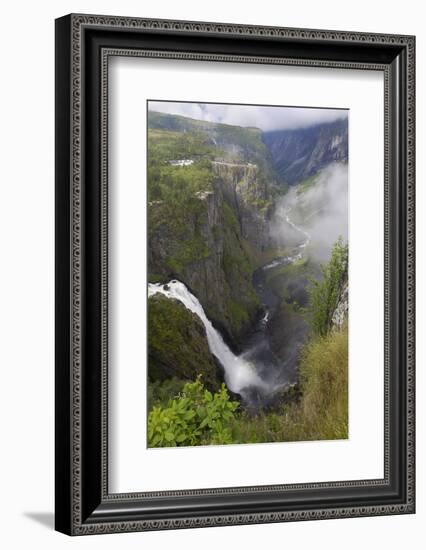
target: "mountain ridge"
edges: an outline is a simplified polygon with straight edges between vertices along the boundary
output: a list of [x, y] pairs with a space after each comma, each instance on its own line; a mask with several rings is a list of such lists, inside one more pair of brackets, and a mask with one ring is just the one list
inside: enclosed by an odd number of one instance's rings
[[348, 162], [348, 119], [343, 119], [315, 124], [307, 127], [290, 129], [265, 131], [253, 126], [247, 127], [219, 122], [206, 121], [180, 115], [148, 111], [148, 128], [186, 133], [193, 132], [208, 136], [210, 143], [223, 152], [225, 158], [260, 164], [265, 174], [270, 180], [281, 184], [295, 185], [315, 175], [332, 162]]
[[263, 139], [271, 154], [274, 168], [281, 181], [291, 185], [297, 184], [316, 174], [328, 165], [334, 162], [348, 162], [348, 119], [339, 119], [332, 122], [322, 123], [304, 128], [285, 130], [276, 130], [263, 133]]

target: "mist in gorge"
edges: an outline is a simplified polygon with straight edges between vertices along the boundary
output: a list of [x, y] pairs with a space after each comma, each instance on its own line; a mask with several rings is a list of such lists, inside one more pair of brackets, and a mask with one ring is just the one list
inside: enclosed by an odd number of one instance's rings
[[334, 244], [340, 236], [346, 243], [348, 239], [348, 165], [341, 163], [335, 163], [325, 168], [306, 185], [306, 190], [297, 186], [290, 187], [288, 193], [280, 199], [271, 223], [271, 236], [282, 246], [293, 246], [298, 243], [303, 236], [286, 222], [287, 215], [295, 223], [306, 231], [310, 237], [309, 250], [307, 251], [312, 259], [322, 263], [327, 262]]

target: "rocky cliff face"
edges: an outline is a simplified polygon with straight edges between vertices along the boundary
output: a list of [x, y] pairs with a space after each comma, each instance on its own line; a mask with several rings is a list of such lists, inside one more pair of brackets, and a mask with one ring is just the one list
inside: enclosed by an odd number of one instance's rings
[[258, 166], [250, 163], [245, 164], [214, 162], [213, 166], [225, 200], [235, 213], [239, 224], [241, 237], [257, 250], [264, 250], [272, 245], [269, 227], [269, 220], [272, 213], [273, 205], [271, 190], [267, 182], [262, 176]]
[[346, 322], [348, 317], [349, 303], [349, 287], [347, 279], [345, 283], [342, 288], [342, 289], [337, 306], [333, 314], [331, 322], [332, 326], [335, 330], [341, 330], [344, 326]]
[[314, 175], [333, 162], [348, 162], [348, 122], [346, 118], [335, 122], [320, 124], [312, 127], [290, 130], [282, 130], [263, 133], [263, 139], [272, 156], [273, 164], [282, 181], [291, 185], [296, 184]]
[[[264, 249], [270, 242], [267, 219], [268, 213], [268, 203], [264, 190], [256, 187], [257, 170], [255, 166], [234, 166], [216, 165], [215, 170], [217, 175], [210, 190], [197, 192], [192, 199], [191, 208], [187, 208], [183, 233], [177, 234], [167, 220], [157, 226], [150, 236], [148, 250], [149, 273], [155, 275], [155, 280], [165, 281], [174, 277], [184, 282], [198, 298], [212, 322], [222, 329], [234, 345], [238, 346], [238, 342], [252, 325], [259, 312], [259, 302], [252, 285], [253, 261], [250, 251], [257, 248]], [[151, 216], [155, 218], [155, 210], [162, 207], [161, 203], [150, 205]]]
[[[148, 206], [148, 266], [150, 282], [166, 282], [172, 278], [179, 279], [196, 295], [209, 317], [236, 349], [244, 335], [252, 326], [260, 311], [260, 304], [252, 283], [252, 276], [259, 256], [272, 245], [269, 230], [269, 223], [276, 186], [269, 152], [263, 142], [261, 130], [192, 120], [187, 118], [150, 112], [148, 153], [149, 165], [148, 191], [151, 199]], [[186, 165], [174, 165], [173, 161], [184, 158]]]

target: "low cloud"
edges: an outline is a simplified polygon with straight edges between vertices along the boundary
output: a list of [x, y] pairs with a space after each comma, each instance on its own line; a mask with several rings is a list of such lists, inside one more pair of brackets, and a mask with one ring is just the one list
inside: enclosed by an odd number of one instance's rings
[[149, 101], [148, 106], [149, 110], [185, 116], [199, 120], [222, 123], [247, 127], [257, 127], [265, 131], [302, 128], [326, 122], [330, 122], [348, 117], [348, 110], [344, 109], [313, 108], [299, 107], [276, 107], [244, 105], [216, 104], [186, 102]]
[[293, 188], [283, 198], [279, 204], [272, 228], [272, 234], [280, 243], [289, 246], [294, 246], [304, 241], [306, 238], [302, 232], [296, 230], [285, 221], [286, 216], [300, 228], [308, 234], [310, 239], [308, 251], [310, 256], [316, 260], [323, 263], [329, 260], [332, 247], [338, 238], [342, 237], [345, 243], [348, 239], [348, 164], [337, 163], [329, 166], [321, 172], [315, 185], [306, 191], [298, 194], [298, 187]]

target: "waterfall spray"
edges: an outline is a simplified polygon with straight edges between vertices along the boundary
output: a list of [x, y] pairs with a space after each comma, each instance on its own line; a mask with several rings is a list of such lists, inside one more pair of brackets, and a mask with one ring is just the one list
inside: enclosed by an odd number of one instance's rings
[[234, 393], [243, 394], [245, 389], [252, 387], [265, 391], [269, 389], [268, 384], [261, 379], [257, 373], [253, 364], [234, 354], [226, 344], [220, 334], [213, 326], [211, 322], [207, 317], [202, 306], [198, 300], [187, 288], [181, 281], [173, 280], [166, 284], [156, 284], [150, 283], [148, 286], [148, 296], [152, 296], [159, 293], [169, 298], [178, 300], [188, 309], [197, 315], [200, 319], [205, 327], [209, 348], [211, 352], [219, 361], [223, 367], [225, 372], [225, 381], [229, 389]]

